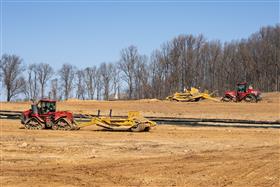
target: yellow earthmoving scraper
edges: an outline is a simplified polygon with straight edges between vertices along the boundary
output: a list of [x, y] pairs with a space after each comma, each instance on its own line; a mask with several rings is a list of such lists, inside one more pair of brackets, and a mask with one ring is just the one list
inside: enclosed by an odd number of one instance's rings
[[204, 99], [208, 99], [219, 102], [220, 100], [217, 99], [211, 96], [216, 92], [209, 94], [207, 90], [203, 92], [200, 92], [197, 88], [191, 87], [191, 89], [189, 90], [184, 91], [186, 92], [180, 93], [176, 92], [176, 93], [172, 95], [167, 97], [166, 99], [171, 101], [186, 102], [194, 102], [199, 101]]
[[128, 113], [128, 117], [127, 118], [123, 118], [103, 117], [93, 117], [89, 122], [77, 123], [78, 127], [82, 128], [87, 126], [96, 125], [104, 128], [108, 130], [117, 131], [127, 131], [138, 132], [149, 131], [151, 127], [157, 126], [156, 125], [156, 123], [147, 119], [140, 115], [140, 113], [135, 111], [133, 111]]

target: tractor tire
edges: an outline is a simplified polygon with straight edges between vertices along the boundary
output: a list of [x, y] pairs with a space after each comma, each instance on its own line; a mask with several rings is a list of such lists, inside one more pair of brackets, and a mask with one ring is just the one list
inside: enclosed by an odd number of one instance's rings
[[233, 98], [229, 96], [225, 95], [227, 96], [224, 96], [221, 100], [221, 101], [226, 102], [232, 102], [233, 100]]
[[199, 98], [195, 98], [194, 101], [195, 102], [197, 102], [203, 99], [200, 97]]
[[25, 126], [26, 129], [35, 130], [41, 130], [45, 128], [45, 125], [43, 123], [39, 122], [39, 120], [35, 118], [32, 118], [30, 119], [26, 122], [24, 126]]
[[149, 131], [150, 129], [150, 127], [143, 123], [139, 123], [135, 126], [130, 128], [131, 131], [134, 132], [138, 132]]
[[253, 95], [249, 94], [251, 95], [247, 95], [244, 99], [245, 102], [249, 102], [254, 103], [258, 102], [257, 98]]
[[62, 118], [58, 120], [57, 120], [55, 124], [53, 124], [52, 129], [55, 130], [72, 130], [72, 126], [70, 122], [67, 121], [69, 120]]

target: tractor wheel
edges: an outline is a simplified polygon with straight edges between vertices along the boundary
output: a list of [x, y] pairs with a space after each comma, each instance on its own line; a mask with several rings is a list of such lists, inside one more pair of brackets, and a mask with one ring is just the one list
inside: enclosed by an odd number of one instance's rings
[[36, 130], [40, 130], [45, 128], [45, 125], [42, 123], [37, 120], [39, 119], [33, 118], [32, 118], [25, 123], [25, 128], [27, 129]]
[[131, 128], [131, 131], [134, 132], [138, 132], [149, 131], [150, 127], [143, 123], [138, 123], [137, 125]]
[[52, 129], [55, 130], [71, 130], [72, 128], [72, 126], [70, 122], [67, 122], [69, 121], [63, 118], [59, 119], [54, 125], [53, 123]]
[[195, 102], [197, 102], [203, 99], [200, 97], [199, 98], [195, 98], [194, 101]]
[[256, 103], [257, 102], [257, 98], [253, 95], [247, 95], [244, 99], [245, 102], [249, 102]]
[[221, 101], [226, 102], [232, 102], [233, 100], [233, 98], [229, 96], [225, 95], [227, 96], [224, 96], [221, 100]]
[[262, 100], [261, 96], [259, 95], [255, 98], [257, 98], [257, 102]]

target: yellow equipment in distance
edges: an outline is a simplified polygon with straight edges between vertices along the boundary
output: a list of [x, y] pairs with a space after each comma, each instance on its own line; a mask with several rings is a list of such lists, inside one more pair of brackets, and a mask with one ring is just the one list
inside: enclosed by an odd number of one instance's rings
[[211, 96], [216, 92], [212, 92], [210, 95], [206, 89], [204, 92], [200, 92], [197, 88], [191, 87], [191, 89], [189, 90], [184, 91], [186, 92], [180, 93], [176, 92], [176, 93], [170, 96], [166, 97], [166, 99], [171, 101], [188, 102], [195, 102], [199, 101], [203, 99], [208, 99], [219, 102], [220, 100], [213, 97]]
[[88, 126], [95, 125], [102, 127], [108, 130], [119, 131], [127, 131], [138, 132], [149, 131], [151, 127], [157, 126], [156, 125], [156, 123], [145, 118], [138, 112], [136, 111], [132, 111], [128, 113], [128, 118], [122, 118], [102, 117], [92, 117], [90, 121], [88, 122], [76, 122], [77, 126], [81, 128], [84, 127]]

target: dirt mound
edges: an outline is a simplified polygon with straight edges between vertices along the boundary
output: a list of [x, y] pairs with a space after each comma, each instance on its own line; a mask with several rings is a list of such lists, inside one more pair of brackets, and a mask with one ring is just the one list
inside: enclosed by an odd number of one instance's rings
[[65, 101], [69, 102], [81, 102], [82, 100], [75, 98], [70, 98]]
[[[161, 101], [161, 100], [154, 98], [152, 99], [141, 99], [138, 101], [145, 102], [157, 102]], [[137, 101], [137, 100], [136, 99], [136, 101]]]
[[80, 101], [80, 103], [87, 102], [95, 102], [99, 100], [82, 100], [74, 98], [70, 98], [72, 99], [68, 99], [63, 102], [75, 102], [79, 103]]

